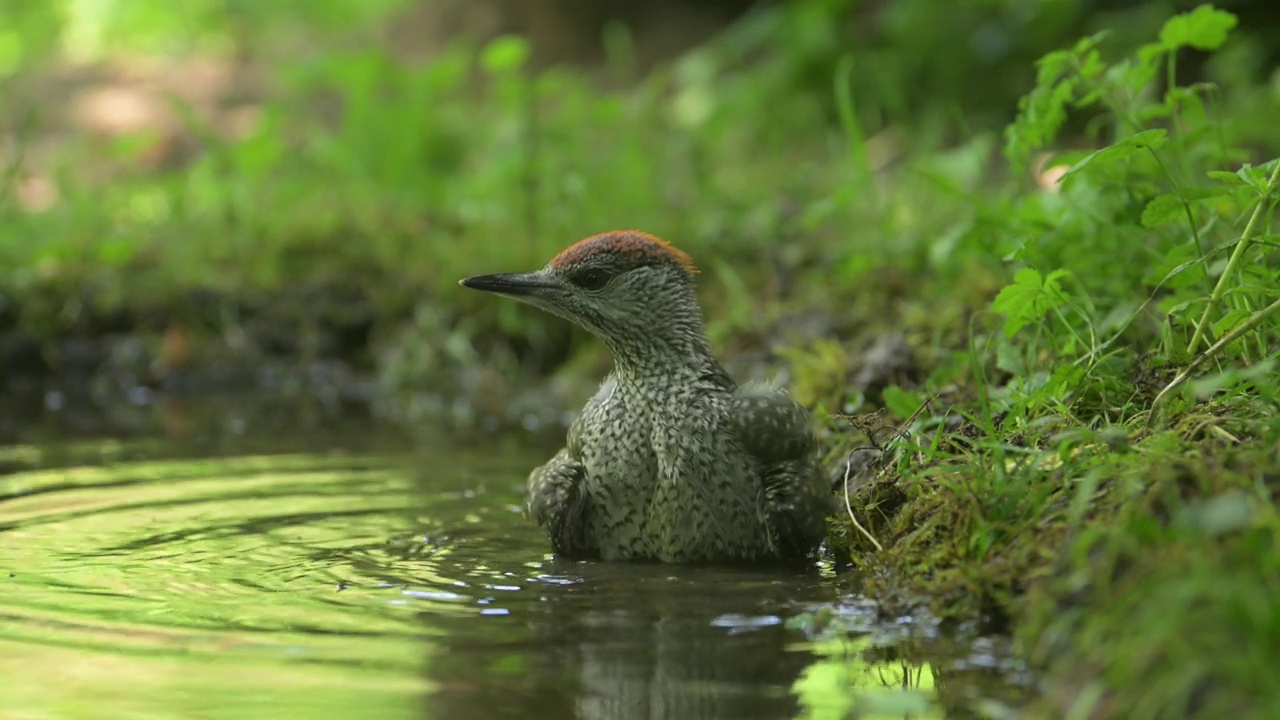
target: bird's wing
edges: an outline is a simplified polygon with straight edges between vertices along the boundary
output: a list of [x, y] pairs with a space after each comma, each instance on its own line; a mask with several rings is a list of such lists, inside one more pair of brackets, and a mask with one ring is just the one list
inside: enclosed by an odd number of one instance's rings
[[564, 556], [582, 558], [599, 556], [599, 549], [589, 534], [588, 516], [591, 511], [591, 499], [584, 486], [587, 471], [581, 461], [584, 428], [601, 405], [611, 397], [616, 387], [616, 382], [611, 374], [570, 426], [564, 447], [549, 462], [533, 471], [528, 480], [528, 508], [538, 524], [546, 527], [555, 552]]
[[811, 426], [809, 414], [801, 404], [783, 392], [767, 385], [748, 384], [740, 387], [733, 394], [734, 406], [732, 416], [735, 421], [737, 433], [746, 450], [764, 465], [793, 460], [809, 459], [818, 446]]
[[779, 556], [791, 559], [805, 558], [822, 541], [826, 530], [825, 518], [831, 507], [831, 493], [816, 457], [817, 441], [811, 426], [809, 414], [802, 405], [781, 391], [767, 386], [747, 385], [734, 392], [735, 416], [738, 435], [746, 450], [761, 463], [760, 512], [768, 532], [770, 545]]

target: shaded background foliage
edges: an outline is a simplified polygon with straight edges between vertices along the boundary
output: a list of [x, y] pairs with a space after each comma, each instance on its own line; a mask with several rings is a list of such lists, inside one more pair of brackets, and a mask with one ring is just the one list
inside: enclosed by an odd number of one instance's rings
[[[498, 371], [467, 385], [510, 391], [497, 377], [548, 372], [585, 347], [580, 333], [515, 307], [457, 293], [453, 281], [472, 272], [533, 266], [576, 237], [614, 226], [640, 226], [676, 240], [701, 261], [716, 341], [743, 352], [760, 346], [796, 308], [835, 307], [859, 300], [875, 269], [899, 268], [914, 286], [929, 277], [994, 276], [979, 294], [1003, 282], [1001, 270], [963, 248], [981, 242], [985, 198], [972, 183], [1027, 182], [998, 163], [996, 138], [1033, 82], [1037, 57], [1104, 27], [1116, 55], [1136, 46], [1185, 2], [954, 2], [944, 13], [929, 1], [661, 2], [612, 6], [578, 1], [477, 2], [388, 0], [261, 3], [215, 0], [187, 3], [5, 0], [0, 37], [0, 124], [5, 172], [0, 214], [0, 359], [6, 375], [83, 376], [107, 367], [151, 378], [181, 368], [337, 359], [397, 390], [469, 371], [482, 356]], [[1274, 10], [1258, 3], [1235, 2], [1244, 29], [1220, 55], [1181, 54], [1182, 77], [1267, 87], [1276, 52]], [[1266, 144], [1275, 133], [1256, 107], [1231, 129], [1239, 144]], [[1072, 115], [1069, 135], [1088, 144], [1097, 131], [1088, 111]], [[1275, 104], [1273, 90], [1232, 103]]]

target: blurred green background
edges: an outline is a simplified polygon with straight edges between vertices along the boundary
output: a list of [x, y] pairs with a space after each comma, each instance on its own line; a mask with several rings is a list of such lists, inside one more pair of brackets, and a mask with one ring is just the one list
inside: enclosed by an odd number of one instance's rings
[[[1001, 193], [1034, 191], [1043, 182], [1030, 167], [1006, 164], [1000, 134], [1035, 81], [1037, 57], [1105, 28], [1110, 55], [1123, 56], [1193, 3], [1054, 0], [834, 0], [596, 3], [585, 0], [192, 0], [0, 0], [0, 376], [64, 377], [124, 369], [143, 379], [186, 368], [334, 359], [394, 390], [440, 381], [485, 364], [493, 375], [464, 382], [471, 391], [497, 382], [523, 384], [593, 346], [560, 322], [455, 288], [464, 274], [538, 267], [560, 247], [599, 230], [636, 226], [670, 239], [698, 260], [715, 343], [738, 355], [767, 346], [798, 312], [826, 308], [835, 318], [814, 333], [834, 333], [865, 314], [844, 312], [867, 297], [923, 296], [934, 307], [990, 297], [1007, 279], [1004, 249], [986, 216], [1006, 212]], [[1240, 28], [1218, 54], [1182, 52], [1179, 80], [1220, 82], [1234, 146], [1273, 144], [1279, 76], [1274, 73], [1280, 12], [1265, 3], [1221, 2], [1241, 17]], [[1112, 140], [1085, 112], [1071, 118], [1061, 144], [1082, 147]]]

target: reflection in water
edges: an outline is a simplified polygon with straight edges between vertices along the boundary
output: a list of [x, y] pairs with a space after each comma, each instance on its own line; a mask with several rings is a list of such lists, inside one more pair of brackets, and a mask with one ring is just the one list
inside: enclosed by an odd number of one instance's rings
[[52, 453], [41, 447], [0, 448], [0, 529], [0, 716], [80, 717], [130, 717], [591, 718], [836, 718], [853, 708], [848, 684], [897, 684], [881, 667], [852, 664], [840, 641], [811, 637], [788, 624], [808, 608], [840, 597], [839, 581], [811, 572], [756, 571], [557, 561], [546, 556], [544, 539], [517, 511], [524, 471], [534, 461], [517, 448], [475, 456], [451, 448], [447, 454], [287, 454], [136, 460], [139, 454], [159, 455], [154, 445], [86, 444]]
[[[829, 595], [816, 578], [652, 566], [547, 563], [521, 590], [522, 621], [514, 627], [494, 628], [494, 634], [508, 633], [500, 649], [470, 633], [449, 633], [446, 643], [448, 662], [432, 673], [444, 682], [438, 694], [430, 699], [434, 717], [490, 718], [492, 688], [467, 682], [477, 665], [518, 678], [520, 692], [507, 700], [506, 710], [532, 712], [539, 717], [578, 717], [596, 720], [627, 718], [790, 718], [799, 710], [790, 686], [813, 659], [808, 652], [787, 652], [786, 645], [801, 639], [783, 627], [784, 618], [798, 611], [794, 599]], [[493, 592], [496, 602], [510, 607], [516, 600]]]

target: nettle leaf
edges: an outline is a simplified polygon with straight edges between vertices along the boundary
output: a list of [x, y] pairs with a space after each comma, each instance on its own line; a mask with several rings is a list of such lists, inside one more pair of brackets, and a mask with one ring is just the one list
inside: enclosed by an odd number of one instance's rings
[[1216, 9], [1212, 4], [1204, 4], [1189, 12], [1177, 15], [1169, 19], [1161, 29], [1160, 40], [1168, 50], [1188, 46], [1201, 50], [1216, 50], [1224, 43], [1229, 33], [1237, 24], [1237, 17], [1229, 12]]
[[1111, 165], [1144, 150], [1157, 150], [1167, 143], [1167, 131], [1162, 128], [1143, 131], [1112, 145], [1094, 152], [1070, 168], [1060, 179], [1060, 184], [1064, 187], [1071, 178], [1078, 175], [1087, 168], [1099, 169]]
[[1043, 318], [1052, 311], [1066, 304], [1069, 298], [1061, 282], [1071, 274], [1063, 269], [1054, 270], [1046, 277], [1033, 268], [1022, 268], [1015, 274], [1013, 283], [1002, 289], [993, 302], [993, 310], [1006, 316], [1005, 337], [1011, 337], [1024, 327]]
[[1165, 194], [1152, 199], [1145, 207], [1141, 219], [1142, 226], [1149, 228], [1154, 228], [1176, 219], [1183, 211], [1183, 204], [1181, 199], [1175, 195]]

